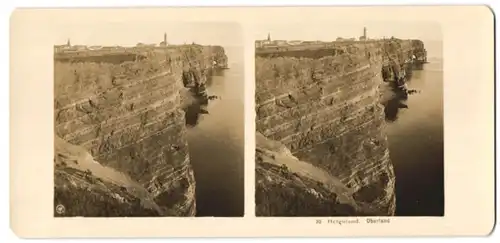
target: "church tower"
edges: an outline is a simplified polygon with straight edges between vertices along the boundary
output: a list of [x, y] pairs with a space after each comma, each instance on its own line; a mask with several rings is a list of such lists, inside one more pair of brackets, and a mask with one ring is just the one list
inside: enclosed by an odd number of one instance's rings
[[67, 41], [67, 46], [70, 47], [71, 45], [69, 37]]
[[268, 33], [267, 40], [267, 41], [271, 41], [270, 33]]

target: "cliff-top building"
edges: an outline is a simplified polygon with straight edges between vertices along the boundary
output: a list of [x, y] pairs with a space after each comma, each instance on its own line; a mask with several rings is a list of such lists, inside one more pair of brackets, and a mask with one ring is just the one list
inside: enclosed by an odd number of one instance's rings
[[302, 41], [298, 40], [286, 41], [288, 40], [272, 40], [269, 32], [266, 40], [256, 40], [255, 44], [257, 49], [265, 46], [272, 46], [276, 47], [280, 46], [297, 45], [302, 44]]
[[263, 40], [257, 40], [256, 42], [256, 46], [257, 48], [262, 47], [266, 45], [271, 45], [272, 43], [271, 37], [269, 32], [268, 34], [267, 37], [267, 39]]
[[363, 29], [363, 35], [359, 37], [360, 42], [361, 41], [363, 41], [367, 40], [367, 29], [365, 26]]
[[160, 44], [160, 46], [164, 47], [168, 46], [167, 38], [167, 34], [165, 32], [164, 35], [164, 39]]
[[57, 52], [61, 52], [65, 50], [69, 50], [71, 47], [70, 39], [68, 37], [67, 43], [62, 45], [54, 45], [54, 51]]

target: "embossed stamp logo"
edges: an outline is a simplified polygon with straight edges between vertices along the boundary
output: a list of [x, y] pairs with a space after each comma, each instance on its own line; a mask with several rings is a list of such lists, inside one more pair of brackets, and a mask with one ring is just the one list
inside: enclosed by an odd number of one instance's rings
[[64, 214], [65, 212], [65, 207], [62, 205], [60, 204], [56, 206], [55, 210], [57, 214]]

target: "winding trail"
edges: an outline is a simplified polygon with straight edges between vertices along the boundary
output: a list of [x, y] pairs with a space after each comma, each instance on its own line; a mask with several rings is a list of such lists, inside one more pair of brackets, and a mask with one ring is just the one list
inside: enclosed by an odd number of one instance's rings
[[102, 165], [93, 159], [93, 157], [82, 147], [68, 143], [58, 136], [55, 136], [54, 144], [55, 146], [55, 164], [58, 164], [73, 168], [81, 171], [89, 173], [93, 176], [107, 182], [126, 188], [127, 192], [135, 197], [141, 199], [141, 206], [157, 211], [160, 215], [164, 215], [163, 210], [155, 203], [150, 194], [144, 187], [123, 173]]
[[285, 165], [288, 169], [288, 170], [297, 174], [315, 181], [321, 182], [328, 190], [336, 194], [338, 202], [344, 204], [348, 204], [356, 208], [360, 207], [353, 198], [352, 195], [354, 191], [348, 188], [337, 178], [333, 176], [326, 171], [311, 164], [300, 160], [292, 155], [290, 151], [283, 145], [277, 142], [269, 140], [261, 134], [257, 132], [256, 137], [257, 149], [256, 147], [257, 152], [262, 154], [262, 162], [281, 166]]

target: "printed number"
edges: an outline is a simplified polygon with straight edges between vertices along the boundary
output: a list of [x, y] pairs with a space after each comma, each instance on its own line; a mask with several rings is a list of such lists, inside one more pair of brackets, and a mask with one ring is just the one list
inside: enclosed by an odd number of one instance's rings
[[316, 224], [321, 224], [322, 222], [322, 220], [316, 220]]

